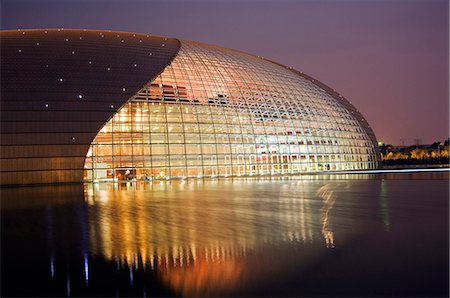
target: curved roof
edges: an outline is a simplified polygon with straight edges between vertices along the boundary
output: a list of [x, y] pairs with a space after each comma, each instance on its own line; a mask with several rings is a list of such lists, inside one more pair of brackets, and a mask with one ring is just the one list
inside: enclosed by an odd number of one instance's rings
[[102, 125], [135, 93], [164, 69], [179, 51], [180, 43], [177, 39], [141, 34], [92, 30], [41, 29], [39, 30], [9, 30], [0, 32], [1, 60], [1, 184], [14, 184], [19, 180], [25, 184], [70, 181], [82, 181], [82, 171], [84, 158], [91, 142]]
[[[266, 68], [267, 73], [275, 71], [268, 80], [276, 80], [277, 74], [286, 78], [290, 76], [278, 71], [280, 67], [295, 75], [296, 79], [287, 79], [288, 84], [280, 83], [273, 91], [275, 100], [278, 88], [284, 88], [285, 93], [294, 90], [303, 94], [302, 86], [311, 85], [322, 93], [327, 94], [349, 113], [348, 117], [356, 121], [372, 142], [374, 150], [378, 150], [374, 133], [364, 118], [352, 104], [328, 86], [302, 73], [280, 64], [241, 52], [220, 47], [152, 35], [96, 30], [41, 29], [37, 30], [16, 30], [0, 31], [1, 61], [0, 88], [1, 96], [1, 135], [0, 184], [22, 184], [72, 182], [82, 182], [85, 158], [90, 145], [99, 131], [133, 96], [165, 70], [179, 54], [181, 44], [191, 47], [198, 45], [199, 49], [192, 52], [201, 55], [205, 51], [209, 58], [198, 63], [212, 63], [210, 69], [216, 69], [218, 77], [223, 81], [226, 66], [215, 65], [215, 56], [221, 57], [217, 63], [226, 63], [227, 58], [234, 57], [231, 61], [241, 61], [234, 66], [245, 67], [251, 64], [255, 69]], [[299, 77], [308, 84], [301, 83], [298, 88], [293, 86]], [[279, 109], [278, 113], [286, 113], [287, 118], [293, 117], [288, 111]], [[246, 88], [252, 95], [251, 84], [251, 79]], [[218, 86], [219, 81], [212, 79], [212, 85]], [[280, 108], [290, 108], [286, 101]], [[205, 77], [210, 75], [205, 67]], [[238, 90], [240, 82], [234, 81]], [[260, 113], [251, 108], [250, 113]], [[262, 101], [265, 95], [259, 94]], [[316, 107], [312, 101], [309, 106]], [[292, 99], [296, 96], [285, 95]], [[220, 67], [225, 67], [223, 72]]]

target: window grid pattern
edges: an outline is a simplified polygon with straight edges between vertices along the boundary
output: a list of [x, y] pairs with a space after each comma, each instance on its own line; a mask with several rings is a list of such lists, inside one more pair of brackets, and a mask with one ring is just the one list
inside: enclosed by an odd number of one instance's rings
[[85, 162], [85, 176], [86, 180], [163, 179], [197, 177], [217, 177], [296, 174], [306, 172], [366, 169], [378, 166], [372, 141], [355, 117], [341, 103], [315, 84], [286, 68], [258, 57], [228, 49], [182, 40], [180, 52], [172, 62], [158, 77], [139, 92], [104, 126], [92, 143]]

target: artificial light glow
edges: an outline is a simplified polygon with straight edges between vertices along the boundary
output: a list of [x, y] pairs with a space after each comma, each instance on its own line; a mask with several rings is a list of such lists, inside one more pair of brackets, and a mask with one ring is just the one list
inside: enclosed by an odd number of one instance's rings
[[55, 274], [55, 262], [53, 254], [50, 259], [50, 272], [51, 278], [54, 278]]
[[84, 275], [86, 284], [88, 284], [89, 276], [89, 270], [88, 259], [88, 255], [86, 254], [84, 254]]
[[[206, 48], [195, 43], [183, 42], [178, 54], [169, 66], [152, 82], [145, 86], [115, 114], [107, 125], [111, 130], [99, 132], [90, 147], [103, 149], [98, 151], [94, 150], [92, 159], [97, 158], [106, 161], [102, 168], [106, 168], [99, 180], [117, 179], [124, 180], [125, 168], [130, 168], [129, 179], [146, 181], [189, 178], [250, 176], [295, 174], [309, 172], [329, 172], [375, 168], [377, 161], [372, 140], [349, 111], [340, 109], [336, 99], [323, 90], [316, 87], [292, 71], [280, 68], [274, 73], [273, 81], [265, 78], [273, 71], [272, 62], [262, 59], [247, 61], [229, 49]], [[323, 101], [328, 110], [323, 112], [317, 103]], [[292, 104], [293, 99], [306, 98], [300, 104]], [[214, 82], [209, 82], [208, 77], [218, 77]], [[226, 66], [216, 61], [227, 61]], [[122, 92], [128, 91], [122, 86]]]

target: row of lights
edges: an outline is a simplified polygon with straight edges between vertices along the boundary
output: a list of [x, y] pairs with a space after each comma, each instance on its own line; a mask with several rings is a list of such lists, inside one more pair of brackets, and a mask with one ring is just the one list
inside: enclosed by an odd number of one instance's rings
[[[83, 99], [83, 95], [82, 94], [78, 94], [78, 99]], [[76, 137], [72, 135], [71, 139], [72, 141], [76, 141]], [[101, 32], [100, 31], [100, 35], [103, 39], [106, 36]], [[45, 102], [45, 108], [49, 108], [49, 104]], [[68, 42], [71, 40], [67, 37], [64, 41]], [[76, 53], [73, 49], [71, 52], [72, 56]], [[62, 82], [65, 80], [61, 77], [58, 81]], [[126, 92], [126, 88], [124, 87], [123, 86], [122, 91], [122, 92]], [[133, 67], [137, 67], [138, 65], [139, 64], [135, 63], [134, 62]], [[36, 42], [36, 46], [40, 46], [40, 42]], [[18, 49], [18, 53], [22, 53], [22, 49]], [[111, 67], [107, 67], [107, 71], [111, 71]], [[112, 103], [110, 106], [111, 110], [112, 108], [113, 110], [114, 106]], [[162, 43], [161, 46], [165, 48], [165, 43]], [[93, 61], [88, 61], [88, 64], [91, 65]], [[150, 56], [154, 55], [150, 51], [149, 56]], [[22, 33], [24, 36], [26, 33], [24, 30]], [[125, 42], [124, 38], [123, 40], [122, 38], [121, 43]], [[50, 65], [46, 64], [46, 68], [50, 67], [48, 66]], [[49, 33], [47, 32], [49, 31], [44, 31], [45, 34]], [[120, 36], [118, 33], [117, 35], [118, 39]], [[82, 40], [82, 36], [80, 36], [79, 39]], [[142, 43], [142, 39], [140, 39], [139, 42]], [[64, 30], [62, 29], [58, 29], [58, 31]], [[134, 35], [133, 33], [133, 37], [136, 37], [135, 33]], [[19, 28], [18, 31], [22, 31]], [[87, 29], [83, 29], [84, 32]], [[150, 37], [148, 34], [146, 37]], [[110, 29], [109, 32], [111, 32]], [[167, 40], [167, 38], [164, 39]]]
[[[102, 32], [99, 33], [101, 37], [102, 38], [106, 37], [105, 36]], [[62, 28], [61, 29], [57, 29], [58, 33], [59, 32], [65, 29]], [[67, 42], [71, 39], [67, 38], [64, 40]], [[118, 38], [120, 38], [120, 35], [118, 34], [115, 36]], [[82, 36], [79, 36], [80, 41], [81, 40], [83, 39]], [[24, 31], [21, 33], [24, 35], [27, 33]], [[163, 39], [166, 41], [169, 39], [166, 37]], [[45, 34], [48, 34], [48, 31], [44, 31]], [[151, 36], [147, 34], [146, 37], [148, 38]], [[136, 34], [133, 34], [133, 37], [136, 37]], [[121, 41], [121, 42], [125, 42], [123, 38]], [[142, 43], [142, 39], [140, 39], [139, 42]], [[165, 46], [164, 42], [161, 46]], [[83, 31], [88, 31], [85, 29], [83, 29]], [[21, 31], [21, 29], [18, 29], [18, 31]], [[108, 32], [111, 32], [111, 30], [108, 30]]]
[[[138, 65], [139, 64], [135, 63], [134, 62], [133, 67], [138, 67]], [[73, 49], [71, 52], [72, 56], [73, 55], [76, 53]], [[89, 65], [92, 65], [92, 61], [90, 59], [88, 62]], [[18, 52], [21, 53], [22, 53], [22, 49], [18, 49]], [[111, 69], [111, 67], [107, 67], [107, 70], [110, 71]], [[46, 68], [50, 67], [48, 66], [50, 65], [46, 64]], [[148, 54], [151, 56], [154, 54], [150, 53]], [[39, 46], [40, 44], [38, 41], [37, 45]]]
[[[49, 108], [49, 103], [46, 103], [44, 104], [45, 108]], [[111, 103], [110, 108], [113, 109], [114, 107], [113, 103], [112, 105]], [[82, 95], [78, 95], [78, 96], [81, 100], [82, 96]]]

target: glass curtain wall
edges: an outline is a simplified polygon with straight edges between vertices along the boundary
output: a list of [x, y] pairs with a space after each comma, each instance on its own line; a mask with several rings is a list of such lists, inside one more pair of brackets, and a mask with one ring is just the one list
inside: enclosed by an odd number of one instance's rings
[[295, 174], [307, 172], [364, 169], [377, 167], [377, 163], [372, 141], [353, 115], [328, 93], [311, 82], [283, 67], [258, 57], [229, 49], [192, 42], [182, 41], [180, 52], [168, 67], [155, 79], [134, 96], [100, 131], [91, 145], [85, 161], [85, 180], [147, 180], [198, 177], [218, 177]]

